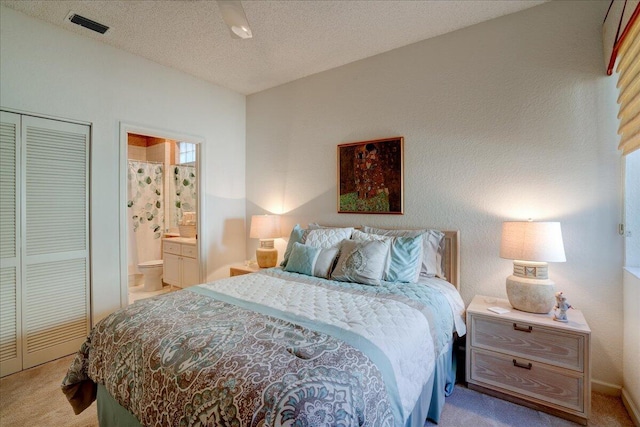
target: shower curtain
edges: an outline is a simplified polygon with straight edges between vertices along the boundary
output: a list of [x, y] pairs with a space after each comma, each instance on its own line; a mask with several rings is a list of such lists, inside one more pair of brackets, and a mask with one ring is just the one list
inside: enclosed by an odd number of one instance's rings
[[128, 254], [129, 274], [140, 274], [137, 265], [142, 262], [162, 259], [161, 248], [161, 238], [164, 230], [163, 171], [163, 164], [130, 160], [128, 164], [128, 230], [129, 249]]
[[195, 183], [196, 179], [195, 170], [195, 166], [189, 165], [175, 165], [174, 167], [173, 192], [175, 194], [174, 215], [171, 222], [175, 226], [179, 225], [184, 212], [196, 212], [196, 187]]

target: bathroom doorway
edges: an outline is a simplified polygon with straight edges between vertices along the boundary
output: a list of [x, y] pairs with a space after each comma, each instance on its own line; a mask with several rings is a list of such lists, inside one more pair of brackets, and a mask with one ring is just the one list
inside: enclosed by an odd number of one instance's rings
[[[202, 186], [203, 166], [200, 160], [202, 153], [202, 139], [131, 125], [121, 124], [121, 201], [120, 218], [121, 276], [121, 306], [126, 306], [136, 300], [161, 294], [196, 283], [204, 276], [202, 239], [198, 239], [202, 225]], [[181, 268], [190, 274], [189, 281], [180, 282]], [[181, 251], [188, 253], [190, 258], [181, 256]]]

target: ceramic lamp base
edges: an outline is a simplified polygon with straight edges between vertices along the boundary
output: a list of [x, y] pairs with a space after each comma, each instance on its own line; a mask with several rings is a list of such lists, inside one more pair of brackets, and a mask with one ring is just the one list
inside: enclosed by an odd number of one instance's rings
[[277, 259], [278, 255], [277, 250], [273, 248], [256, 248], [256, 258], [259, 268], [266, 268], [275, 267], [277, 263]]
[[512, 275], [506, 279], [506, 290], [509, 301], [513, 308], [523, 311], [533, 313], [548, 313], [552, 310], [555, 300], [555, 289], [554, 282], [548, 279], [533, 279], [520, 277]]

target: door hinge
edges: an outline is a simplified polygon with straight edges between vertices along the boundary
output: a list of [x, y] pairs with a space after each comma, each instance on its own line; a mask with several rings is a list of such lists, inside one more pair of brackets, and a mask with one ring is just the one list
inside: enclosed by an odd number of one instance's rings
[[620, 235], [624, 236], [625, 232], [625, 227], [623, 223], [620, 223], [618, 226], [618, 231], [619, 235]]

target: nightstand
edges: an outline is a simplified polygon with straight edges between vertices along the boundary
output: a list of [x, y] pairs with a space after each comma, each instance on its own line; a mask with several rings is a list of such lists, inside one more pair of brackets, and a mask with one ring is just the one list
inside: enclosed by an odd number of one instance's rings
[[[468, 335], [466, 350], [466, 379], [470, 388], [586, 425], [590, 410], [591, 389], [590, 378], [590, 329], [582, 313], [574, 309], [567, 311], [568, 323], [553, 321], [553, 314], [536, 314], [524, 312], [512, 308], [507, 300], [476, 295], [466, 312]], [[510, 310], [502, 315], [489, 311], [488, 307], [498, 307]]]
[[242, 264], [244, 265], [234, 265], [230, 267], [230, 275], [231, 277], [236, 276], [253, 273], [261, 270], [261, 268], [256, 264], [246, 265]]

